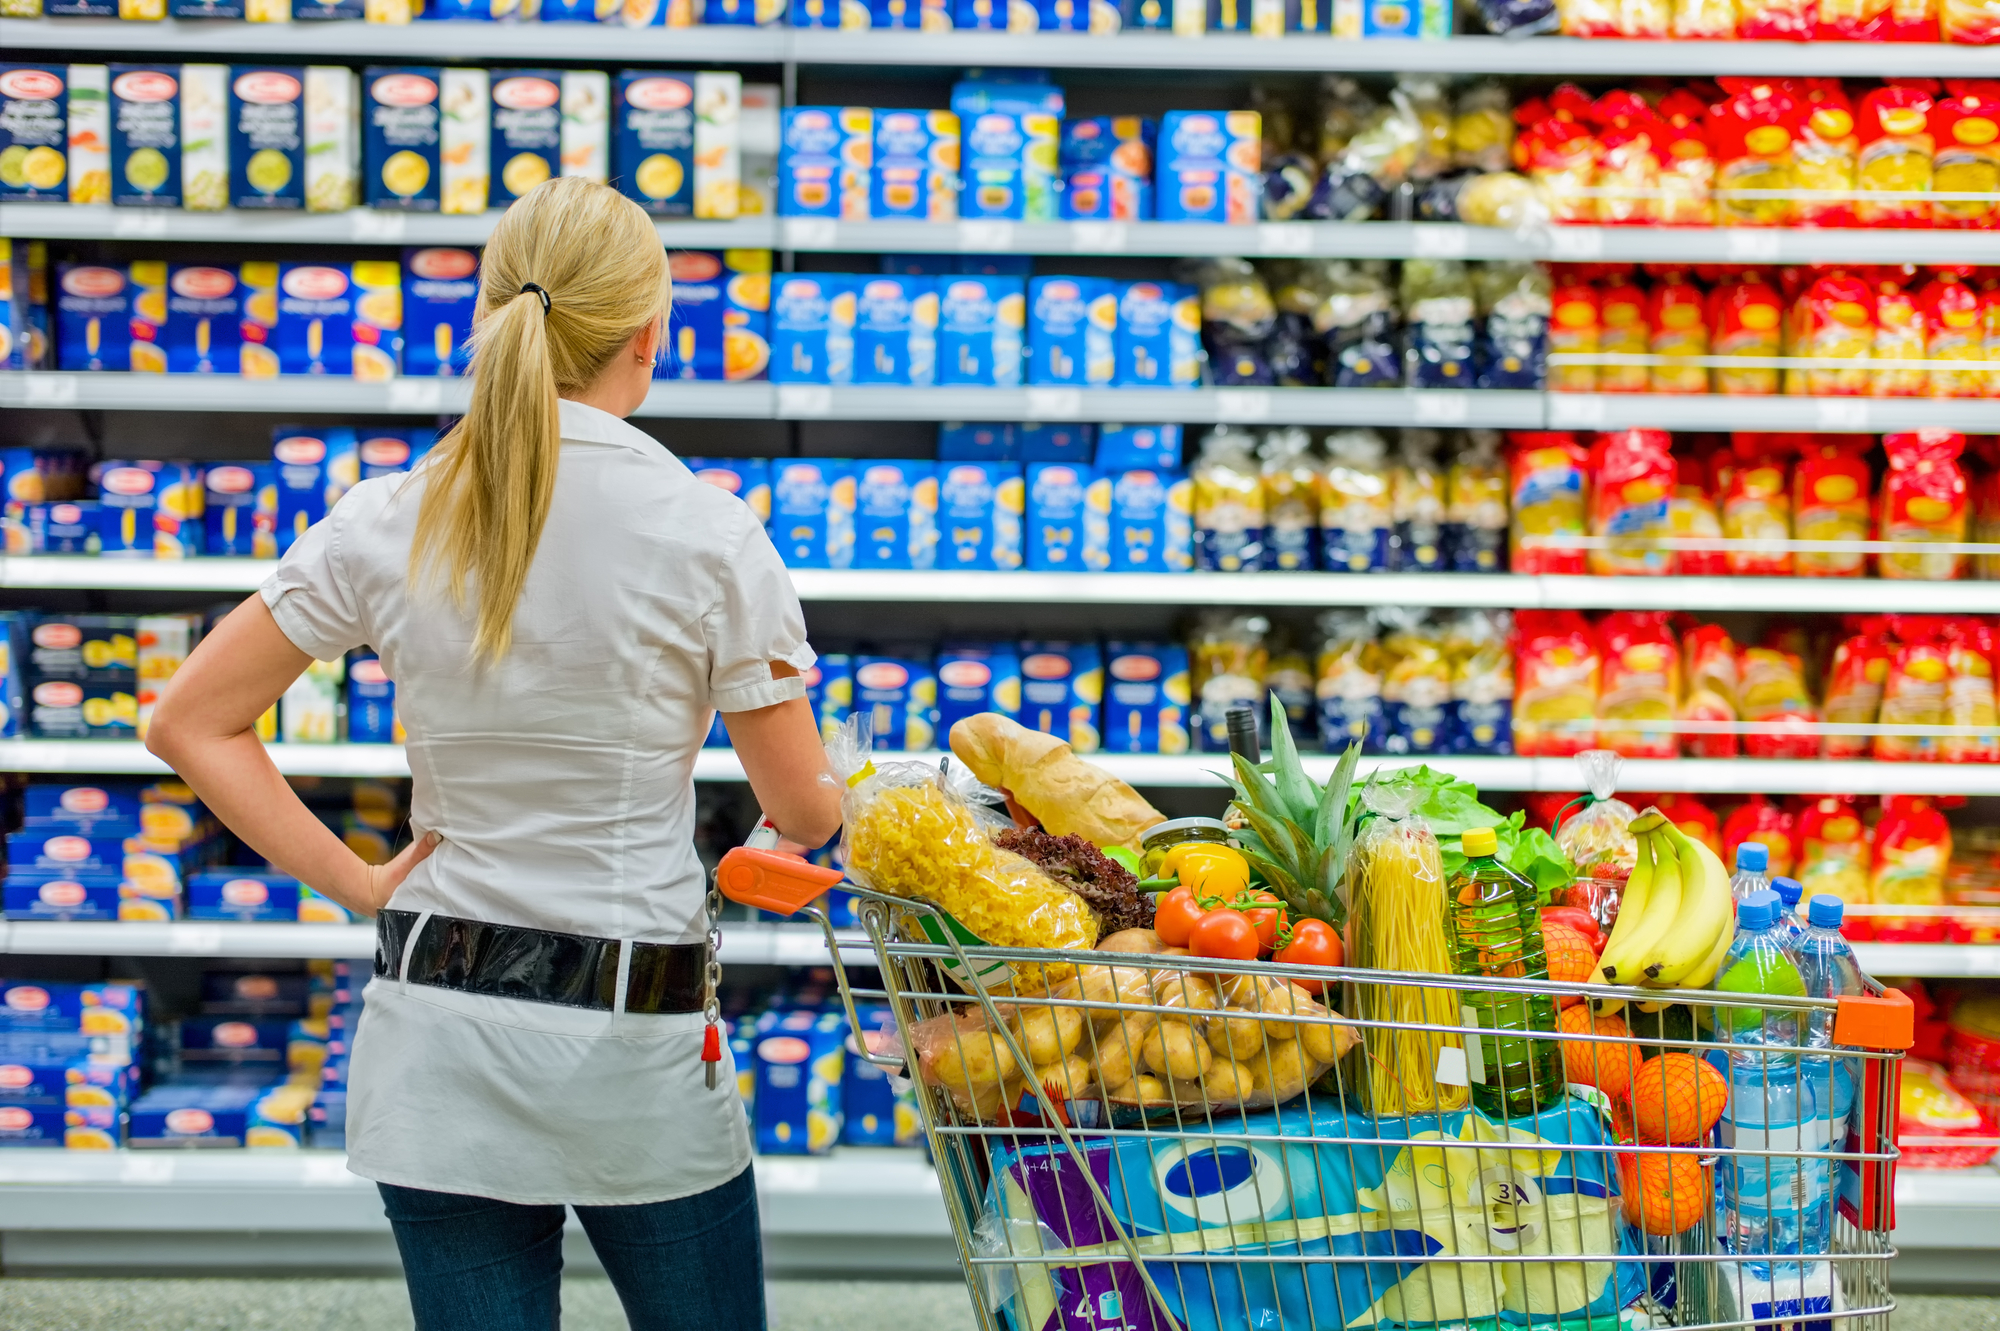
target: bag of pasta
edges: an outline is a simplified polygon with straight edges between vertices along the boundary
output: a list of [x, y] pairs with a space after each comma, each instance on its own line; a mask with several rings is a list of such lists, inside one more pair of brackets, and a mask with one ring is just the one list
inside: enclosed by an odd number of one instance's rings
[[999, 813], [983, 814], [974, 799], [983, 789], [947, 760], [941, 768], [925, 763], [874, 764], [858, 728], [851, 720], [827, 746], [830, 765], [849, 786], [842, 800], [844, 857], [850, 877], [862, 886], [882, 893], [934, 901], [980, 941], [994, 946], [1061, 949], [1090, 948], [1097, 941], [1098, 923], [1088, 905], [1026, 858], [997, 848], [991, 836], [1009, 825]]

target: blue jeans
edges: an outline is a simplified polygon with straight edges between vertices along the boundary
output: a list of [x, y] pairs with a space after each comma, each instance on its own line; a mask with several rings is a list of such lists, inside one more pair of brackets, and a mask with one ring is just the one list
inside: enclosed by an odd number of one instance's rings
[[[559, 1205], [521, 1205], [498, 1200], [378, 1184], [401, 1253], [417, 1331], [552, 1331], [560, 1325], [559, 1293], [565, 1208]], [[746, 1167], [736, 1178], [705, 1193], [649, 1204], [574, 1207], [619, 1297], [632, 1331], [764, 1331], [765, 1317], [760, 1231], [752, 1167]]]

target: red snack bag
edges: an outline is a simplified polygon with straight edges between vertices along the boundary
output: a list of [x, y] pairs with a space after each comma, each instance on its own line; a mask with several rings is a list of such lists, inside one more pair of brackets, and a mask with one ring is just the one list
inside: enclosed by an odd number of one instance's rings
[[[1868, 436], [1820, 435], [1807, 437], [1793, 471], [1792, 529], [1796, 540], [1866, 542], [1870, 525], [1870, 472], [1864, 456], [1872, 446]], [[1865, 554], [1858, 552], [1799, 552], [1793, 560], [1795, 574], [1806, 577], [1860, 577], [1865, 570]]]
[[1513, 720], [1515, 753], [1532, 756], [1572, 756], [1595, 746], [1588, 728], [1577, 732], [1563, 728], [1568, 723], [1590, 720], [1595, 714], [1600, 684], [1600, 661], [1596, 638], [1579, 612], [1521, 610], [1516, 615], [1517, 654], [1515, 671], [1516, 689]]
[[1652, 107], [1634, 91], [1618, 88], [1599, 97], [1592, 110], [1598, 127], [1599, 154], [1593, 179], [1599, 223], [1651, 225], [1658, 220], [1657, 198], [1661, 168], [1658, 119]]
[[[2000, 722], [2000, 714], [1996, 714], [1994, 675], [1995, 636], [1990, 625], [1975, 618], [1954, 619], [1946, 628], [1945, 641], [1947, 646], [1946, 725], [1991, 728]], [[1944, 762], [2000, 763], [2000, 735], [1944, 735], [1940, 748]]]
[[1855, 213], [1859, 225], [1879, 227], [1925, 227], [1931, 222], [1930, 204], [1920, 199], [1894, 197], [1871, 203], [1871, 194], [1909, 195], [1927, 193], [1933, 186], [1933, 142], [1929, 127], [1929, 114], [1933, 106], [1935, 85], [1927, 80], [1906, 80], [1873, 90], [1862, 98], [1856, 117], [1859, 147], [1857, 186], [1861, 196]]
[[[1822, 78], [1800, 80], [1796, 94], [1805, 112], [1794, 147], [1795, 186], [1801, 193], [1796, 206], [1796, 225], [1812, 227], [1851, 227], [1854, 223], [1854, 192], [1858, 160], [1858, 143], [1853, 106], [1838, 79]], [[1834, 5], [1854, 0], [1820, 0], [1819, 11], [1823, 29]], [[1860, 0], [1860, 6], [1886, 5], [1887, 0]]]
[[[1684, 672], [1687, 693], [1679, 711], [1683, 721], [1736, 722], [1739, 718], [1736, 701], [1740, 686], [1735, 644], [1726, 630], [1715, 624], [1702, 624], [1688, 629], [1683, 636]], [[1737, 757], [1740, 737], [1733, 733], [1695, 733], [1684, 736], [1683, 747], [1689, 756], [1713, 758]]]
[[1630, 758], [1673, 758], [1679, 755], [1679, 742], [1673, 730], [1648, 724], [1673, 721], [1680, 692], [1680, 658], [1666, 611], [1617, 611], [1607, 615], [1597, 628], [1601, 647], [1600, 690], [1596, 713], [1598, 745]]
[[2000, 0], [1938, 0], [1939, 28], [1943, 40], [1950, 43], [1984, 45], [2000, 43]]
[[1793, 395], [1832, 396], [1867, 396], [1873, 380], [1865, 365], [1870, 356], [1875, 338], [1874, 312], [1875, 294], [1866, 282], [1842, 270], [1818, 274], [1794, 301], [1789, 355], [1804, 358], [1854, 361], [1854, 368], [1791, 368], [1786, 373], [1786, 392]]
[[[1851, 635], [1836, 646], [1827, 676], [1825, 695], [1825, 719], [1829, 724], [1876, 725], [1893, 650], [1880, 628]], [[1874, 746], [1870, 737], [1865, 735], [1826, 735], [1822, 741], [1822, 756], [1829, 759], [1853, 759], [1868, 756]]]
[[[1630, 270], [1616, 270], [1600, 287], [1601, 326], [1598, 343], [1600, 354], [1646, 356], [1651, 350], [1652, 336], [1646, 315], [1647, 293], [1633, 280]], [[1597, 392], [1649, 392], [1653, 371], [1643, 364], [1605, 364], [1598, 367]]]
[[1589, 467], [1591, 477], [1590, 534], [1614, 539], [1618, 543], [1590, 551], [1589, 568], [1595, 574], [1665, 575], [1674, 572], [1677, 562], [1657, 543], [1671, 535], [1669, 502], [1678, 480], [1668, 433], [1662, 430], [1630, 429], [1599, 434], [1591, 449]]
[[[1908, 542], [1963, 543], [1968, 525], [1968, 484], [1959, 460], [1965, 444], [1964, 435], [1948, 430], [1925, 429], [1882, 436], [1889, 467], [1881, 487], [1876, 524], [1877, 540]], [[1913, 580], [1951, 580], [1964, 576], [1966, 563], [1964, 555], [1915, 551], [1879, 554], [1876, 561], [1880, 577]]]
[[[1966, 361], [1983, 365], [1986, 359], [1984, 316], [1981, 294], [1966, 281], [1966, 268], [1940, 268], [1917, 296], [1927, 333], [1926, 355], [1931, 360]], [[1985, 373], [1981, 370], [1931, 370], [1928, 375], [1931, 398], [1969, 398], [1985, 396]]]
[[[1670, 524], [1674, 537], [1719, 539], [1723, 535], [1718, 507], [1707, 479], [1709, 469], [1704, 458], [1676, 453], [1676, 488], [1670, 504]], [[1677, 552], [1677, 569], [1683, 576], [1713, 576], [1727, 573], [1727, 556], [1722, 550], [1692, 551], [1683, 549]]]
[[[1917, 293], [1909, 284], [1914, 268], [1907, 271], [1895, 269], [1879, 271], [1875, 278], [1875, 339], [1870, 359], [1920, 361], [1927, 357], [1928, 327]], [[1877, 397], [1919, 397], [1929, 395], [1930, 373], [1922, 368], [1893, 368], [1872, 371], [1870, 393]]]
[[[1652, 352], [1656, 357], [1697, 358], [1707, 356], [1709, 343], [1706, 315], [1706, 293], [1689, 279], [1684, 270], [1668, 269], [1654, 273], [1655, 280], [1647, 294], [1644, 319], [1650, 330]], [[1709, 370], [1700, 364], [1656, 365], [1650, 369], [1650, 391], [1661, 393], [1706, 394], [1709, 390]]]
[[[1989, 80], [1954, 81], [1948, 85], [1953, 95], [1937, 103], [1929, 113], [1929, 128], [1934, 144], [1933, 189], [1940, 193], [2000, 193], [2000, 82]], [[1994, 199], [1961, 201], [1939, 200], [1932, 205], [1934, 227], [1991, 229], [2000, 213]]]
[[[1791, 540], [1791, 512], [1786, 463], [1793, 441], [1787, 436], [1763, 432], [1738, 432], [1733, 435], [1731, 449], [1739, 464], [1730, 471], [1728, 484], [1721, 494], [1721, 519], [1724, 536], [1730, 540]], [[1754, 576], [1789, 576], [1793, 570], [1791, 554], [1733, 550], [1727, 553], [1727, 569], [1732, 574]]]
[[[1894, 620], [1895, 633], [1902, 641], [1890, 659], [1877, 723], [1886, 726], [1936, 726], [1945, 724], [1949, 661], [1939, 624], [1910, 615]], [[1873, 755], [1877, 761], [1937, 761], [1942, 751], [1938, 738], [1933, 735], [1897, 733], [1874, 736]]]
[[[1794, 143], [1802, 117], [1799, 105], [1780, 81], [1732, 77], [1718, 80], [1727, 96], [1707, 110], [1709, 144], [1715, 156], [1718, 223], [1727, 226], [1781, 226], [1790, 224], [1793, 215]], [[1803, 39], [1809, 34], [1813, 0], [1752, 0], [1743, 7], [1738, 34], [1741, 38]], [[1731, 191], [1778, 192], [1764, 197], [1741, 197]], [[1789, 23], [1805, 25], [1794, 30], [1777, 30]], [[1773, 30], [1752, 30], [1760, 22]]]
[[[1707, 109], [1701, 98], [1683, 87], [1662, 98], [1657, 109], [1661, 160], [1658, 222], [1662, 225], [1708, 226], [1714, 224], [1713, 188], [1715, 164], [1704, 126]], [[1733, 31], [1734, 19], [1733, 5], [1725, 0], [1681, 0], [1683, 7], [1698, 6], [1704, 13], [1724, 8]]]
[[1940, 35], [1939, 0], [1890, 0], [1889, 9], [1884, 19], [1878, 26], [1876, 40], [1907, 42], [1936, 42]]
[[1779, 725], [1786, 728], [1776, 733], [1745, 735], [1743, 745], [1746, 755], [1758, 758], [1813, 758], [1819, 755], [1820, 736], [1805, 731], [1821, 719], [1806, 686], [1799, 655], [1773, 646], [1743, 648], [1738, 654], [1739, 685], [1738, 708], [1742, 721]]
[[1799, 848], [1796, 878], [1800, 882], [1805, 900], [1822, 893], [1836, 896], [1850, 906], [1868, 903], [1871, 848], [1852, 796], [1822, 796], [1810, 802], [1797, 816], [1796, 829]]
[[1586, 566], [1585, 550], [1531, 547], [1524, 543], [1525, 536], [1586, 536], [1588, 531], [1588, 451], [1568, 432], [1522, 431], [1509, 434], [1510, 532], [1510, 568], [1518, 573], [1583, 574]]
[[[1546, 188], [1553, 220], [1559, 223], [1595, 223], [1597, 214], [1595, 198], [1589, 193], [1600, 147], [1588, 119], [1591, 105], [1589, 95], [1569, 84], [1555, 90], [1546, 103], [1531, 104], [1543, 112], [1538, 119], [1523, 121], [1517, 110], [1517, 122], [1522, 124], [1522, 133], [1516, 139], [1516, 153], [1523, 171]], [[1597, 35], [1616, 36], [1615, 31]]]
[[1771, 877], [1791, 876], [1795, 860], [1796, 822], [1792, 814], [1772, 804], [1762, 794], [1753, 794], [1724, 820], [1721, 832], [1724, 864], [1734, 867], [1737, 847], [1748, 840], [1764, 844], [1769, 852], [1768, 872]]
[[[1929, 798], [1905, 795], [1884, 796], [1883, 815], [1875, 830], [1869, 894], [1877, 905], [1944, 905], [1944, 876], [1950, 861], [1952, 838], [1949, 822]], [[1878, 934], [1889, 921], [1878, 922]]]
[[[1782, 309], [1779, 291], [1760, 275], [1752, 271], [1729, 277], [1711, 291], [1709, 306], [1711, 355], [1770, 360], [1782, 355]], [[1713, 376], [1714, 392], [1727, 395], [1775, 395], [1780, 387], [1780, 372], [1775, 366], [1755, 365], [1742, 368], [1717, 369]]]
[[1873, 32], [1884, 20], [1889, 8], [1889, 0], [1819, 0], [1815, 36], [1817, 40], [1870, 40]]
[[[1593, 355], [1599, 353], [1603, 324], [1601, 291], [1577, 266], [1557, 266], [1554, 272], [1548, 338], [1550, 353]], [[1554, 391], [1596, 392], [1600, 368], [1594, 364], [1575, 365], [1550, 365], [1547, 376], [1548, 388]]]

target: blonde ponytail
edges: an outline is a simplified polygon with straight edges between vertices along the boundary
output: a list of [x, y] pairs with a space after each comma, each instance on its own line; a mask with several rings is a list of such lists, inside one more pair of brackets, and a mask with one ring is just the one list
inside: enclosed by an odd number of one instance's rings
[[423, 465], [426, 478], [408, 570], [413, 591], [440, 577], [457, 606], [464, 608], [469, 574], [476, 599], [475, 659], [499, 661], [511, 647], [513, 617], [548, 515], [560, 454], [558, 397], [587, 389], [637, 333], [665, 312], [672, 290], [665, 251], [651, 220], [638, 206], [602, 184], [573, 176], [546, 181], [516, 201], [498, 222], [485, 248], [473, 334], [470, 408]]

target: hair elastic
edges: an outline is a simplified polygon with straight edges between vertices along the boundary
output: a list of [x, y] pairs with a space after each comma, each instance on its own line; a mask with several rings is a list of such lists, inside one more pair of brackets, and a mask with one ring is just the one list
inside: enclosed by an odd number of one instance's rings
[[521, 285], [518, 295], [533, 292], [539, 297], [545, 317], [549, 314], [551, 307], [550, 297], [546, 290], [537, 284], [530, 282]]

